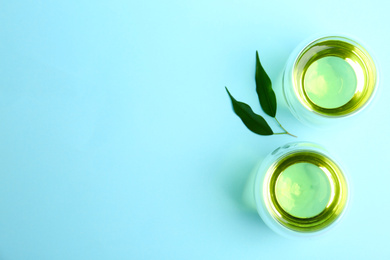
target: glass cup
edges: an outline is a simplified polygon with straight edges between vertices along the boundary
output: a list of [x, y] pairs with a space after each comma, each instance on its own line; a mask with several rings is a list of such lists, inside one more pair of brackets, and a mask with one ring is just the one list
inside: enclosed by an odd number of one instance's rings
[[255, 171], [254, 186], [254, 195], [255, 205], [259, 214], [263, 220], [271, 229], [280, 234], [289, 237], [305, 237], [320, 234], [334, 226], [340, 219], [344, 213], [348, 203], [348, 186], [344, 172], [338, 163], [328, 153], [325, 149], [318, 145], [313, 143], [298, 142], [287, 144], [278, 148], [266, 157]]
[[283, 77], [283, 90], [285, 98], [289, 108], [295, 117], [304, 123], [314, 126], [319, 126], [330, 125], [335, 122], [355, 114], [363, 109], [372, 99], [377, 88], [378, 82], [378, 75], [374, 60], [363, 46], [354, 40], [343, 36], [323, 36], [305, 42], [296, 48], [290, 56], [287, 62]]

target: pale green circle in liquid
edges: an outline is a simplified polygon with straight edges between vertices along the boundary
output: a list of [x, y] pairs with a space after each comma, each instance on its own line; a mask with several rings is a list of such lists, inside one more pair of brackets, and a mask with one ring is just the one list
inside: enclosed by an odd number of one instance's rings
[[313, 103], [322, 108], [331, 109], [337, 108], [343, 106], [351, 100], [355, 93], [357, 85], [357, 79], [356, 74], [352, 66], [345, 60], [341, 58], [333, 56], [330, 56], [321, 58], [313, 62], [309, 67], [306, 72], [304, 80], [304, 89], [309, 98]]
[[275, 192], [276, 198], [280, 206], [289, 214], [295, 217], [302, 218], [308, 218], [316, 216], [325, 209], [330, 199], [331, 193], [331, 188], [329, 180], [324, 171], [314, 164], [302, 162], [294, 164], [286, 168], [278, 177], [275, 187]]

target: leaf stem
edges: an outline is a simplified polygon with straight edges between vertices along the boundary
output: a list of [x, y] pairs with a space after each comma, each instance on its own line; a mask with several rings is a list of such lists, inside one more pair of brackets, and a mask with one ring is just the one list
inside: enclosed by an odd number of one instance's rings
[[293, 137], [298, 137], [288, 132], [280, 123], [275, 116], [274, 118], [279, 125], [285, 132], [283, 133], [273, 133], [276, 134], [287, 134]]
[[293, 137], [297, 137], [297, 136], [290, 134], [292, 133], [286, 132], [283, 132], [279, 133], [273, 133], [273, 135], [281, 135], [285, 134], [289, 135]]

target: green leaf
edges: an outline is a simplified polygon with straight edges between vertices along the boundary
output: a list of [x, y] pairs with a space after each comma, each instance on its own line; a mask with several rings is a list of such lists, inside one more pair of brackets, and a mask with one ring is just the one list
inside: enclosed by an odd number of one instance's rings
[[254, 113], [250, 107], [250, 106], [242, 102], [240, 102], [234, 99], [226, 87], [225, 87], [228, 94], [231, 100], [233, 107], [233, 109], [236, 114], [242, 121], [246, 126], [248, 129], [257, 134], [262, 135], [273, 135], [273, 131], [272, 130], [263, 117]]
[[277, 108], [276, 97], [274, 92], [272, 88], [272, 84], [270, 79], [262, 66], [260, 62], [259, 56], [257, 50], [256, 53], [256, 70], [255, 74], [256, 86], [256, 91], [258, 95], [261, 106], [264, 112], [268, 115], [272, 117], [275, 117]]

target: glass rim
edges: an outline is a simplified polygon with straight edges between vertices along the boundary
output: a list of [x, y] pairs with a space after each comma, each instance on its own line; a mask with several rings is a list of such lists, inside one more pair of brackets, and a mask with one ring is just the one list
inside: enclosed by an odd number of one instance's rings
[[[351, 194], [347, 176], [344, 169], [336, 159], [327, 152], [327, 150], [317, 143], [304, 141], [300, 141], [285, 144], [279, 147], [269, 154], [262, 162], [260, 166], [256, 171], [256, 175], [254, 185], [254, 193], [256, 207], [259, 214], [267, 225], [276, 232], [287, 237], [306, 237], [321, 234], [328, 230], [339, 222], [342, 217], [347, 211]], [[270, 187], [269, 178], [274, 174], [275, 166], [287, 156], [293, 154], [300, 153], [303, 151], [308, 151], [322, 156], [330, 160], [334, 167], [338, 169], [333, 177], [339, 180], [339, 188], [343, 192], [338, 194], [339, 198], [334, 198], [335, 203], [332, 208], [337, 211], [329, 211], [327, 215], [323, 212], [317, 215], [320, 219], [311, 219], [312, 223], [308, 223], [308, 225], [299, 226], [303, 221], [296, 225], [289, 220], [283, 219], [279, 211], [273, 209], [274, 205], [270, 198], [272, 193], [268, 187]], [[328, 202], [327, 206], [331, 205]], [[333, 214], [334, 212], [338, 214]]]
[[[367, 50], [367, 47], [363, 45], [353, 37], [345, 35], [339, 34], [329, 34], [325, 35], [323, 34], [311, 38], [303, 43], [299, 46], [299, 50], [292, 61], [291, 74], [292, 86], [294, 94], [297, 98], [300, 104], [306, 108], [309, 111], [313, 113], [318, 116], [328, 118], [342, 118], [351, 116], [356, 114], [363, 110], [367, 106], [371, 103], [377, 91], [379, 83], [379, 73], [377, 63], [375, 57], [373, 57], [371, 50]], [[366, 60], [362, 61], [362, 62], [366, 61], [370, 62], [371, 68], [374, 72], [372, 73], [374, 77], [374, 83], [371, 87], [369, 86], [372, 90], [370, 91], [369, 96], [364, 99], [362, 103], [352, 109], [349, 112], [336, 114], [331, 115], [323, 112], [319, 112], [308, 105], [309, 104], [316, 108], [319, 108], [320, 111], [326, 111], [330, 112], [344, 107], [345, 105], [339, 107], [334, 109], [329, 109], [323, 108], [317, 105], [311, 101], [308, 102], [309, 98], [308, 97], [304, 100], [302, 100], [301, 96], [303, 94], [298, 91], [304, 92], [303, 86], [296, 86], [296, 77], [294, 73], [296, 69], [298, 63], [303, 54], [312, 48], [314, 44], [324, 42], [330, 40], [336, 40], [350, 44], [361, 51], [366, 57]], [[366, 73], [368, 64], [363, 63]], [[304, 74], [300, 78], [304, 79]], [[368, 88], [365, 86], [366, 90]], [[346, 102], [349, 103], [350, 101]]]

